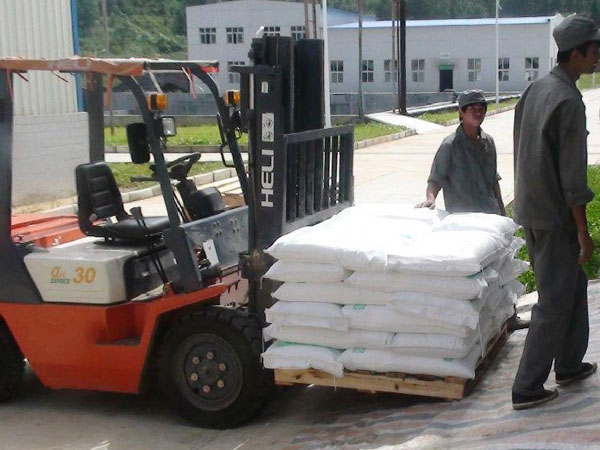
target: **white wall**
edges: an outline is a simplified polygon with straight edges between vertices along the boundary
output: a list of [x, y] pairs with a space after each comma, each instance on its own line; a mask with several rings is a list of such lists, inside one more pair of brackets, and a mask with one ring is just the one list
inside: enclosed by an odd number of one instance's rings
[[[59, 74], [70, 82], [64, 82], [52, 73], [30, 72], [25, 75], [27, 82], [13, 74], [14, 86], [13, 180], [12, 202], [14, 206], [71, 196], [75, 194], [74, 170], [76, 165], [89, 160], [89, 148], [87, 114], [78, 112], [75, 80], [71, 75]], [[70, 0], [0, 0], [0, 57], [21, 57], [55, 59], [74, 55]]]
[[[412, 92], [439, 92], [439, 64], [453, 65], [454, 90], [459, 91], [476, 88], [494, 92], [497, 66], [495, 56], [495, 30], [493, 25], [471, 25], [463, 26], [407, 27], [407, 91]], [[525, 81], [525, 57], [539, 57], [539, 77], [545, 75], [550, 70], [550, 57], [555, 55], [555, 47], [551, 35], [552, 29], [559, 20], [555, 20], [546, 23], [536, 24], [505, 25], [500, 27], [499, 44], [499, 57], [510, 57], [509, 81], [500, 83], [500, 91], [523, 91], [529, 83]], [[344, 60], [344, 84], [331, 83], [331, 92], [356, 92], [358, 88], [358, 30], [354, 28], [331, 28], [330, 33], [330, 60]], [[384, 59], [392, 59], [392, 33], [390, 28], [363, 28], [363, 59], [374, 61], [374, 82], [363, 84], [363, 92], [391, 92], [394, 84], [385, 82], [384, 73]], [[469, 82], [467, 74], [467, 58], [481, 58], [481, 79], [477, 82]], [[425, 82], [413, 82], [411, 72], [411, 59], [425, 59]]]
[[75, 194], [75, 185], [74, 170], [77, 165], [88, 162], [88, 132], [87, 113], [68, 113], [48, 115], [26, 115], [16, 116], [14, 122], [13, 163], [13, 206], [49, 201], [49, 200], [69, 197]]

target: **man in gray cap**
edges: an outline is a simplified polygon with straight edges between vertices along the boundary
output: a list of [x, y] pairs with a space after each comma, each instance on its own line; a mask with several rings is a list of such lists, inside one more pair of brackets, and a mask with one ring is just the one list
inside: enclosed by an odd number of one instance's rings
[[524, 409], [536, 406], [556, 398], [558, 391], [543, 388], [553, 363], [557, 385], [564, 386], [587, 377], [596, 372], [597, 364], [582, 361], [587, 349], [589, 333], [587, 295], [587, 278], [580, 265], [588, 261], [591, 257], [594, 245], [587, 230], [586, 205], [594, 196], [587, 184], [587, 139], [585, 107], [575, 83], [581, 74], [593, 72], [597, 61], [600, 38], [598, 28], [591, 19], [580, 15], [571, 15], [556, 27], [553, 34], [558, 47], [558, 65], [546, 76], [532, 83], [524, 93], [516, 107], [514, 133], [515, 185], [514, 219], [525, 228], [526, 240], [538, 287], [538, 303], [533, 307], [531, 323], [512, 390], [513, 409]]
[[461, 93], [458, 98], [460, 124], [456, 131], [443, 140], [433, 160], [426, 191], [426, 201], [416, 206], [434, 208], [436, 198], [440, 190], [443, 190], [445, 207], [448, 212], [481, 212], [506, 215], [501, 195], [499, 183], [500, 177], [497, 172], [497, 158], [494, 140], [480, 128], [487, 111], [487, 103], [481, 90], [472, 90]]

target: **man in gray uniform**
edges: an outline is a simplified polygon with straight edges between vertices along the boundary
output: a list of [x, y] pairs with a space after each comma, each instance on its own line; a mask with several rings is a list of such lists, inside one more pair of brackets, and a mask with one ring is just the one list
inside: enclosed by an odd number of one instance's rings
[[499, 183], [500, 177], [497, 172], [497, 156], [493, 138], [480, 128], [488, 108], [483, 92], [479, 90], [461, 92], [458, 98], [459, 114], [461, 123], [454, 133], [445, 138], [436, 153], [428, 180], [426, 195], [426, 201], [416, 206], [434, 208], [436, 198], [440, 190], [443, 190], [445, 207], [448, 212], [481, 212], [505, 215], [504, 205], [502, 200]]
[[559, 64], [546, 76], [530, 85], [516, 106], [514, 133], [515, 181], [514, 220], [524, 227], [527, 245], [537, 282], [539, 299], [532, 312], [532, 317], [521, 360], [512, 390], [513, 409], [529, 408], [555, 399], [559, 391], [543, 389], [553, 362], [557, 384], [562, 386], [587, 377], [596, 371], [597, 365], [582, 361], [587, 349], [589, 333], [587, 295], [587, 279], [580, 265], [590, 259], [594, 246], [587, 229], [586, 204], [592, 200], [593, 194], [587, 186], [587, 139], [585, 107], [575, 83], [582, 73], [592, 73], [597, 62], [600, 33], [592, 20], [580, 15], [571, 15], [555, 28], [554, 35], [559, 51], [557, 60]]

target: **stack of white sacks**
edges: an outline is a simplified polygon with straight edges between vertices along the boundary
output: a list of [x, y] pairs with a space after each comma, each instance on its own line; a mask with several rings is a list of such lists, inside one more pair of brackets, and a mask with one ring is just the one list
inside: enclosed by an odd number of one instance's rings
[[276, 340], [262, 355], [265, 367], [287, 369], [318, 369], [342, 378], [345, 369], [472, 378], [478, 361], [490, 340], [499, 333], [504, 322], [513, 314], [516, 298], [524, 293], [524, 288], [516, 279], [529, 265], [513, 257], [524, 241], [513, 236], [518, 226], [509, 218], [481, 213], [449, 214], [440, 210], [416, 209], [410, 206], [386, 205], [362, 205], [347, 209], [321, 224], [300, 229], [280, 238], [266, 251], [278, 260], [264, 277], [284, 282], [272, 295], [277, 301], [266, 313], [268, 326], [264, 331], [265, 341]]

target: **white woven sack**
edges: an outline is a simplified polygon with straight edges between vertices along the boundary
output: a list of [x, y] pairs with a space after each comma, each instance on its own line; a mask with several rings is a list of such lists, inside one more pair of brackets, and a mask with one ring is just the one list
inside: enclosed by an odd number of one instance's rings
[[345, 282], [341, 283], [285, 283], [276, 290], [272, 295], [276, 299], [285, 301], [304, 302], [308, 301], [313, 302], [321, 302], [343, 304], [361, 304], [384, 305], [388, 304], [391, 299], [391, 293], [374, 290], [369, 288], [365, 289], [354, 286]]
[[404, 355], [391, 350], [350, 349], [345, 351], [337, 358], [347, 370], [368, 370], [378, 372], [396, 372], [440, 376], [453, 376], [463, 378], [473, 378], [475, 374], [475, 368], [478, 360], [481, 355], [481, 346], [476, 343], [465, 358], [459, 359], [432, 357], [413, 355]]
[[413, 244], [389, 252], [387, 263], [388, 270], [446, 276], [469, 276], [475, 274], [494, 261], [506, 254], [508, 245], [502, 237], [482, 231], [468, 230], [470, 231], [441, 231], [429, 233], [415, 240]]
[[479, 339], [479, 333], [474, 329], [468, 337], [462, 338], [445, 334], [429, 334], [399, 333], [395, 334], [390, 343], [390, 348], [394, 351], [407, 355], [427, 356], [445, 358], [455, 358], [460, 359], [466, 356]]
[[302, 228], [279, 238], [266, 252], [279, 260], [333, 264], [352, 270], [362, 269], [376, 271], [385, 269], [389, 253], [399, 252], [414, 241], [418, 237], [428, 232], [430, 227], [422, 221], [414, 220], [397, 220], [378, 217], [349, 215], [342, 217], [336, 217], [314, 226]]
[[519, 227], [511, 218], [494, 214], [478, 213], [454, 213], [447, 216], [438, 224], [434, 225], [433, 231], [467, 231], [471, 230], [482, 231], [498, 235], [505, 239], [508, 244], [512, 237]]
[[387, 292], [408, 291], [425, 293], [458, 299], [471, 299], [481, 297], [487, 286], [497, 280], [498, 274], [491, 269], [486, 269], [485, 272], [468, 277], [461, 276], [453, 277], [412, 273], [389, 272], [387, 273], [355, 272], [343, 283], [359, 287], [375, 289]]
[[402, 204], [387, 204], [361, 204], [344, 210], [335, 217], [344, 219], [348, 216], [364, 216], [379, 217], [391, 219], [406, 219], [423, 221], [429, 225], [434, 225], [438, 223], [449, 214], [444, 210], [439, 209], [415, 208], [414, 205]]
[[323, 371], [337, 377], [343, 377], [343, 365], [337, 359], [341, 352], [335, 349], [324, 347], [297, 344], [293, 344], [281, 341], [277, 341], [266, 350], [262, 355], [264, 367], [270, 369], [294, 369], [299, 370], [312, 368]]
[[342, 310], [340, 305], [328, 303], [308, 302], [291, 302], [279, 301], [265, 311], [266, 319], [267, 323], [276, 323], [280, 325], [293, 326], [303, 326], [334, 329], [343, 331], [348, 329], [350, 320], [342, 315]]
[[529, 264], [527, 261], [523, 261], [519, 259], [510, 258], [506, 258], [503, 262], [503, 264], [499, 267], [498, 272], [500, 285], [504, 285], [509, 282], [513, 280], [523, 273], [529, 271]]
[[525, 240], [519, 237], [515, 236], [511, 241], [508, 248], [509, 248], [510, 253], [511, 257], [513, 257], [514, 258], [516, 254], [525, 243]]
[[320, 328], [283, 326], [276, 324], [272, 324], [263, 330], [263, 334], [265, 341], [272, 339], [276, 339], [294, 343], [308, 344], [328, 347], [340, 349], [345, 349], [357, 347], [380, 349], [385, 349], [392, 338], [393, 334], [384, 332], [356, 330], [343, 331]]
[[287, 282], [338, 282], [343, 280], [349, 276], [351, 272], [339, 266], [331, 264], [294, 262], [290, 261], [284, 261], [280, 260], [273, 264], [264, 276], [266, 278], [278, 281]]
[[403, 313], [417, 317], [445, 323], [460, 327], [467, 327], [475, 330], [479, 322], [479, 314], [485, 302], [483, 299], [471, 300], [460, 300], [428, 294], [409, 292], [397, 292], [392, 295], [390, 303], [391, 307]]
[[398, 333], [439, 333], [446, 334], [463, 338], [472, 335], [473, 330], [465, 326], [454, 325], [444, 321], [438, 320], [434, 320], [406, 313], [389, 306], [361, 305], [347, 305], [342, 308], [342, 313], [345, 318], [349, 320], [351, 329], [358, 329], [376, 331], [384, 331]]

